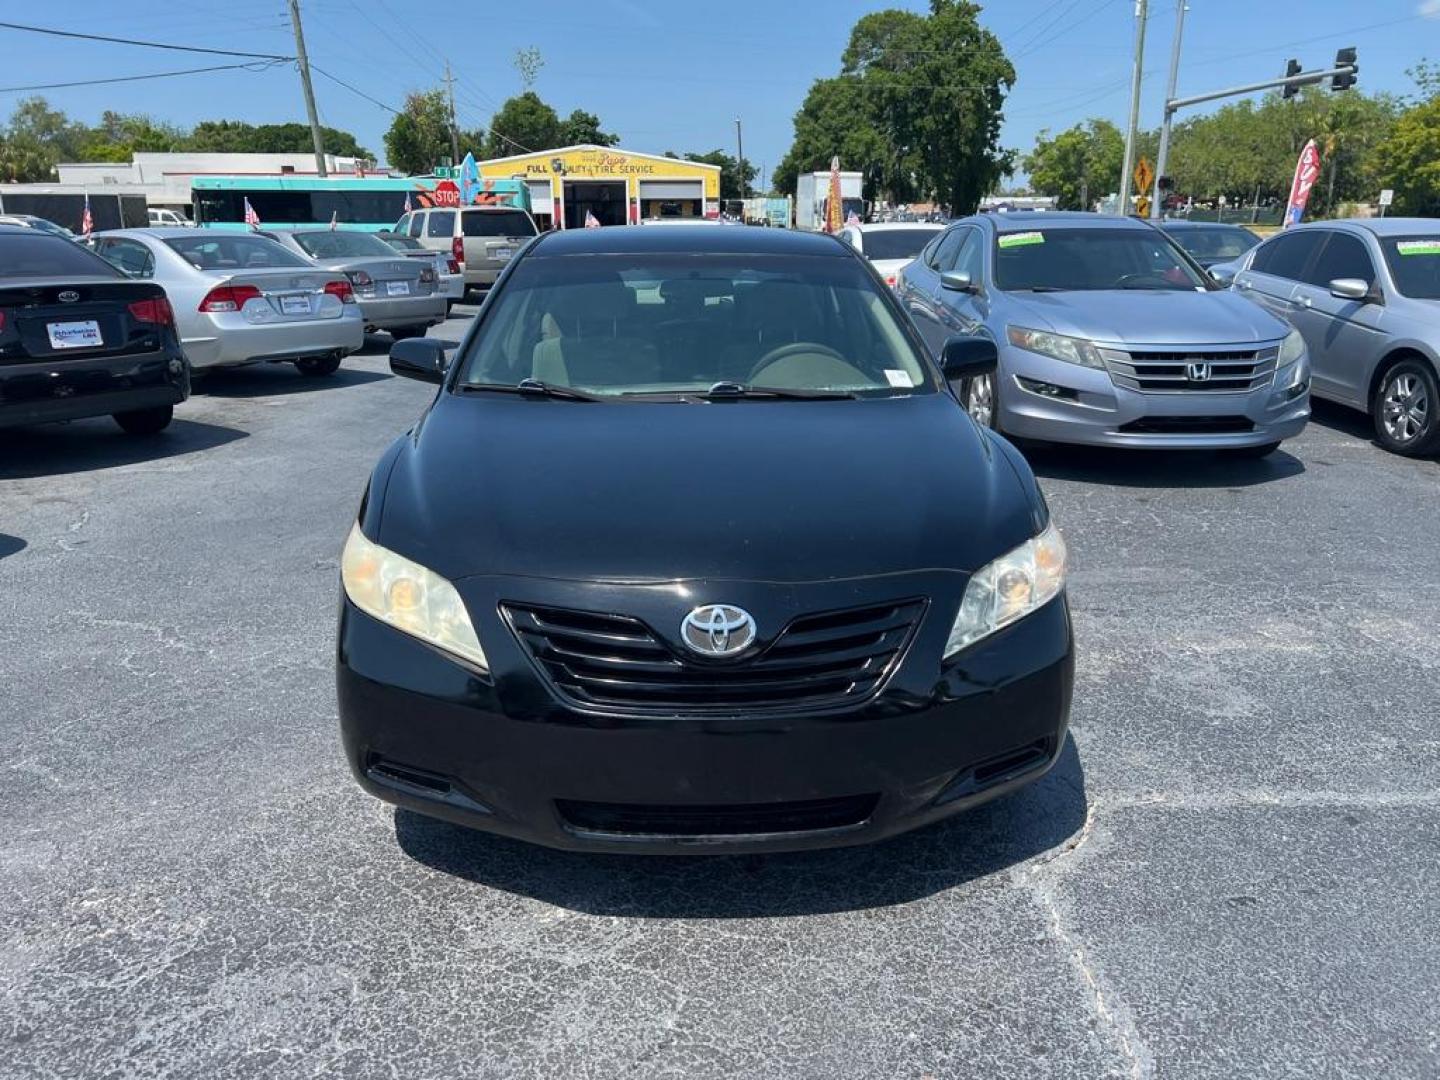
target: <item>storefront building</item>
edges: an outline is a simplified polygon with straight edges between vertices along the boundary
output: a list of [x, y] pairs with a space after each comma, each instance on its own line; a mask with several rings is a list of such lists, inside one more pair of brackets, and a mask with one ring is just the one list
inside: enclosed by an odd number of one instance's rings
[[602, 225], [620, 225], [655, 218], [713, 218], [719, 214], [719, 166], [612, 148], [580, 145], [479, 162], [481, 179], [522, 179], [529, 185], [533, 213], [540, 228], [582, 228], [589, 214]]

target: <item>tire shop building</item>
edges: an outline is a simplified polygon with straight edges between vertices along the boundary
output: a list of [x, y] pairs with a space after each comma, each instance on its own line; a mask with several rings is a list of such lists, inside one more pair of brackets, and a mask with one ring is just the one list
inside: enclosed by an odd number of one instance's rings
[[478, 162], [481, 179], [522, 179], [529, 187], [533, 213], [540, 229], [584, 227], [588, 212], [602, 225], [633, 224], [651, 218], [713, 218], [719, 214], [720, 167], [663, 156], [589, 145], [574, 146]]

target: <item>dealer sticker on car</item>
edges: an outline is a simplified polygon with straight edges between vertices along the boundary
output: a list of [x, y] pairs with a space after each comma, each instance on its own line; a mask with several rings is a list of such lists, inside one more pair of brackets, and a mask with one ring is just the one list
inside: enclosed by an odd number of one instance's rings
[[47, 327], [51, 347], [58, 350], [63, 349], [103, 347], [104, 342], [97, 322], [92, 320], [49, 323]]

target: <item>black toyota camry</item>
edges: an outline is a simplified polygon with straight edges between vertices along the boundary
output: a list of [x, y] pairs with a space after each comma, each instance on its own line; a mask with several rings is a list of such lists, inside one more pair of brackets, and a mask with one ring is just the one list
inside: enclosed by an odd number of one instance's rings
[[343, 553], [337, 682], [345, 752], [361, 785], [376, 796], [429, 815], [557, 847], [611, 851], [764, 850], [863, 843], [935, 820], [1038, 778], [1055, 761], [1065, 737], [1074, 671], [1062, 542], [1026, 462], [1007, 442], [971, 422], [948, 385], [994, 369], [996, 349], [988, 340], [953, 338], [939, 372], [890, 292], [854, 251], [830, 237], [756, 228], [582, 229], [540, 236], [512, 261], [448, 366], [439, 342], [417, 338], [392, 347], [392, 370], [439, 385], [433, 403], [377, 464]]

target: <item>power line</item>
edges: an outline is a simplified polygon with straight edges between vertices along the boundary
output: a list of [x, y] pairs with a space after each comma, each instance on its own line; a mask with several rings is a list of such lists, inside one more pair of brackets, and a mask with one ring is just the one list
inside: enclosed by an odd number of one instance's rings
[[401, 115], [401, 111], [375, 98], [311, 62], [310, 66], [311, 70], [317, 73], [377, 106], [395, 115]]
[[74, 39], [89, 40], [177, 51], [275, 61], [293, 61], [296, 57], [273, 54], [264, 54], [181, 45], [60, 30], [0, 21], [0, 28]]
[[221, 65], [129, 76], [10, 87], [0, 87], [0, 94], [130, 82], [229, 70], [246, 70], [254, 72], [261, 72], [281, 62], [277, 59], [260, 63], [255, 62], [240, 64]]

